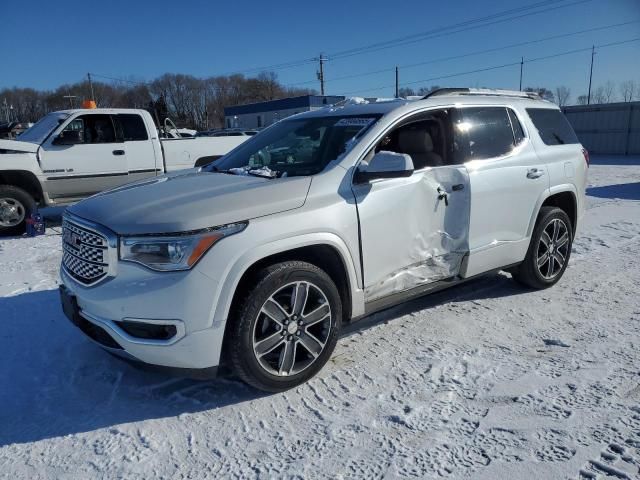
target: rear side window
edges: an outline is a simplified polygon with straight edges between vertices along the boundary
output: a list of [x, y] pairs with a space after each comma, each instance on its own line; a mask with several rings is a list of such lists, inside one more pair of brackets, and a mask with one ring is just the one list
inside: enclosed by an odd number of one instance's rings
[[148, 135], [145, 125], [140, 115], [134, 114], [119, 114], [118, 117], [122, 129], [123, 141], [139, 141], [148, 140]]
[[514, 111], [510, 109], [507, 109], [512, 126], [515, 144], [516, 145], [520, 144], [525, 138], [524, 132], [522, 126], [517, 117]]
[[463, 153], [465, 160], [474, 160], [498, 157], [509, 153], [514, 147], [514, 134], [508, 112], [505, 107], [471, 107], [460, 109], [455, 128], [456, 142]]
[[553, 109], [539, 109], [531, 108], [526, 110], [534, 125], [537, 129], [543, 142], [548, 145], [576, 144], [580, 143], [573, 129], [561, 111]]

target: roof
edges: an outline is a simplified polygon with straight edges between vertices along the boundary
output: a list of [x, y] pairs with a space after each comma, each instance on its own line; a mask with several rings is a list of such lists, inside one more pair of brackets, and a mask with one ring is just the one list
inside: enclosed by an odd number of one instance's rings
[[396, 99], [388, 101], [364, 103], [349, 102], [342, 105], [336, 105], [296, 115], [295, 118], [306, 117], [365, 115], [370, 114], [384, 115], [393, 111], [408, 112], [421, 108], [436, 107], [448, 107], [466, 105], [521, 105], [527, 108], [543, 108], [558, 109], [559, 107], [553, 103], [543, 100], [538, 100], [522, 97], [477, 94], [479, 95], [439, 95], [425, 99], [414, 100]]
[[118, 114], [135, 113], [139, 113], [146, 110], [142, 109], [122, 108], [101, 108], [99, 107], [94, 109], [72, 109], [60, 110], [50, 113], [62, 113], [70, 115], [77, 113], [92, 114], [90, 113], [99, 114]]
[[300, 108], [321, 107], [328, 105], [334, 104], [345, 99], [345, 96], [332, 96], [310, 95], [291, 97], [267, 101], [248, 104], [226, 107], [224, 109], [225, 116], [259, 113]]

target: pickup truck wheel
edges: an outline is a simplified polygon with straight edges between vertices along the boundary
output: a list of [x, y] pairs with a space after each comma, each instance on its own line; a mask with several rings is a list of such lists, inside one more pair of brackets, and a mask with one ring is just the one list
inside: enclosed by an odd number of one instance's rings
[[513, 278], [520, 283], [536, 289], [548, 288], [559, 281], [567, 267], [571, 251], [573, 235], [571, 222], [567, 214], [558, 207], [543, 207], [540, 212], [531, 240], [527, 254], [522, 264], [511, 270]]
[[0, 235], [11, 235], [22, 234], [25, 230], [26, 220], [32, 212], [36, 210], [36, 203], [29, 193], [18, 187], [7, 185], [0, 185]]
[[228, 332], [227, 347], [233, 369], [242, 380], [258, 389], [274, 392], [287, 390], [309, 380], [323, 367], [330, 357], [335, 347], [341, 325], [342, 307], [339, 293], [333, 281], [324, 271], [314, 265], [299, 261], [288, 261], [265, 268], [259, 272], [245, 299], [241, 302]]

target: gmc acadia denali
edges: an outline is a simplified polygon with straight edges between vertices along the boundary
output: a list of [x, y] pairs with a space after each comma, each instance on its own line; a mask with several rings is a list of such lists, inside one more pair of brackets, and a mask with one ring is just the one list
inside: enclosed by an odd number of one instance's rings
[[342, 324], [410, 299], [500, 268], [509, 271], [515, 280], [533, 288], [547, 288], [561, 279], [569, 260], [573, 239], [584, 209], [588, 156], [558, 107], [531, 94], [495, 90], [443, 89], [416, 101], [398, 100], [372, 103], [352, 101], [287, 118], [261, 132], [209, 166], [148, 179], [93, 196], [68, 209], [63, 219], [62, 306], [69, 319], [102, 347], [129, 360], [168, 367], [209, 372], [227, 364], [243, 380], [260, 389], [279, 392], [305, 382], [320, 370], [333, 352]]

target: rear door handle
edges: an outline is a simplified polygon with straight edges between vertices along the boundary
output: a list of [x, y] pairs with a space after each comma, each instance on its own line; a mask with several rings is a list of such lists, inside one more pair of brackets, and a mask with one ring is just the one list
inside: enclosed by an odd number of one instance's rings
[[111, 153], [113, 153], [113, 155], [120, 156], [125, 154], [125, 151], [123, 150], [115, 150]]
[[535, 168], [532, 168], [527, 171], [527, 178], [531, 179], [535, 179], [539, 178], [545, 174], [544, 170]]

